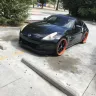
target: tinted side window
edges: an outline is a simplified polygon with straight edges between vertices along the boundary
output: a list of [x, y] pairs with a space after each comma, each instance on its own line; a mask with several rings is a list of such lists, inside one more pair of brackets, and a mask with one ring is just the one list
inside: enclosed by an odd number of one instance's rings
[[75, 29], [74, 33], [77, 33], [81, 31], [81, 27], [83, 26], [83, 22], [79, 20], [78, 19], [75, 23]]
[[52, 23], [56, 21], [57, 17], [56, 16], [52, 16], [48, 18], [47, 21], [47, 22], [51, 22]]
[[84, 22], [83, 21], [83, 26], [84, 30], [83, 28], [84, 32], [89, 32], [89, 30]]
[[77, 20], [75, 24], [78, 25], [82, 26], [83, 24], [83, 22], [79, 20]]

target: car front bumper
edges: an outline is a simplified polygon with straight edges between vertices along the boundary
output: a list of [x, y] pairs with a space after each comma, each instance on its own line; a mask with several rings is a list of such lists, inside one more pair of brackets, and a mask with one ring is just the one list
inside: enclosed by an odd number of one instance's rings
[[20, 34], [19, 43], [21, 46], [29, 48], [34, 51], [40, 53], [45, 53], [50, 54], [55, 52], [57, 44], [57, 41], [56, 40], [50, 41], [36, 40], [37, 39], [33, 40], [32, 38], [29, 38], [25, 36], [22, 34]]

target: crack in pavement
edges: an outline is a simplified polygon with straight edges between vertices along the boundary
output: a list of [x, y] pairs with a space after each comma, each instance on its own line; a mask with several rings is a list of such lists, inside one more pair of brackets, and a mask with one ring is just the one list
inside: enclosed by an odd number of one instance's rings
[[23, 79], [21, 78], [23, 77], [19, 78], [5, 85], [1, 87], [0, 88], [0, 89], [5, 87], [21, 79]]
[[84, 92], [82, 95], [83, 96], [84, 96], [85, 93], [89, 87], [91, 83], [94, 79], [96, 76], [96, 72], [95, 74], [89, 83]]

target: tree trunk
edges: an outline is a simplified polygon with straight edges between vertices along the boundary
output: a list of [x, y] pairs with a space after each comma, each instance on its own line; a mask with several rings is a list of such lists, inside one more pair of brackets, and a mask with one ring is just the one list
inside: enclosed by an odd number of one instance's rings
[[34, 9], [34, 5], [33, 3], [33, 7]]
[[33, 7], [34, 9], [34, 0], [32, 0]]
[[59, 4], [59, 0], [57, 1], [57, 5], [56, 10], [58, 10]]
[[54, 8], [55, 10], [55, 6], [56, 2], [54, 2]]
[[43, 10], [43, 2], [41, 5], [41, 6]]

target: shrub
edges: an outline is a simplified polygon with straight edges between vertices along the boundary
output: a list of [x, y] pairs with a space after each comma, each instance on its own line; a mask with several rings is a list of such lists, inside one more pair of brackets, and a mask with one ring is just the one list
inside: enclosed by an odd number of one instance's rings
[[31, 0], [0, 0], [0, 25], [14, 25], [12, 26], [21, 24], [21, 22], [23, 22], [28, 15], [27, 13], [28, 11], [29, 6], [31, 3], [30, 4]]
[[7, 21], [5, 17], [0, 17], [0, 25], [7, 25]]

